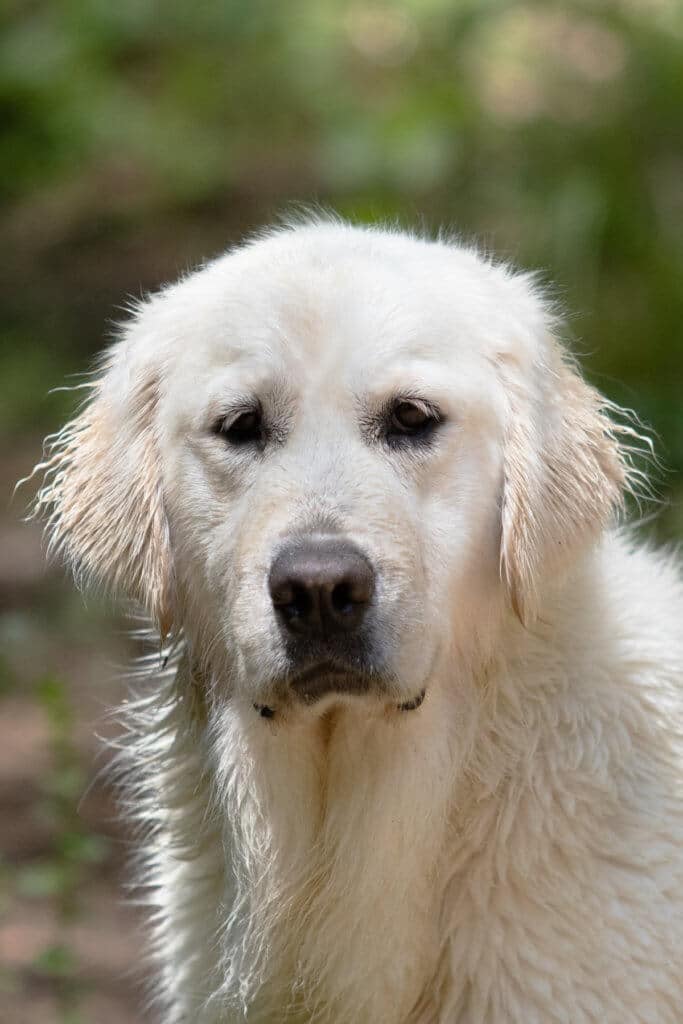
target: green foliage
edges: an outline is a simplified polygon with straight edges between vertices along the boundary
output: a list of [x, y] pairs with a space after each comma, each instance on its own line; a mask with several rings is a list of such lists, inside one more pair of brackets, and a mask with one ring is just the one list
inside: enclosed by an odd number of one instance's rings
[[62, 945], [53, 945], [44, 949], [35, 960], [34, 966], [40, 972], [53, 977], [65, 978], [73, 974], [77, 964], [73, 954], [69, 948]]
[[58, 995], [59, 1024], [83, 1024], [78, 1008], [80, 999], [80, 986], [77, 978], [78, 960], [74, 953], [67, 945], [53, 944], [42, 950], [34, 960], [33, 969], [42, 978], [50, 980], [55, 987]]
[[57, 345], [36, 344], [36, 338], [23, 337], [19, 332], [8, 330], [0, 337], [0, 379], [6, 401], [0, 402], [0, 434], [16, 434], [28, 428], [36, 414], [55, 424], [68, 415], [73, 407], [72, 395], [62, 390], [53, 390], [56, 385], [62, 384], [65, 371], [64, 356]]
[[[108, 855], [108, 845], [103, 837], [90, 833], [78, 814], [78, 804], [86, 785], [86, 778], [75, 737], [75, 714], [67, 684], [57, 677], [46, 677], [37, 681], [34, 687], [35, 699], [48, 718], [51, 770], [42, 783], [36, 809], [52, 826], [53, 840], [49, 852], [39, 859], [31, 860], [3, 870], [4, 888], [11, 886], [18, 895], [33, 900], [50, 902], [56, 909], [60, 924], [66, 925], [78, 917], [80, 910], [80, 892], [93, 868], [103, 863]], [[68, 942], [52, 943], [39, 951], [32, 964], [32, 972], [52, 983], [59, 1008], [61, 1024], [76, 1024], [82, 984], [78, 976], [78, 958]]]
[[36, 699], [47, 715], [50, 729], [50, 741], [53, 769], [43, 783], [41, 798], [45, 815], [53, 821], [55, 838], [50, 858], [39, 862], [30, 862], [19, 871], [18, 888], [27, 896], [58, 896], [62, 915], [66, 919], [73, 915], [77, 909], [78, 891], [89, 865], [101, 863], [107, 855], [107, 844], [103, 838], [89, 833], [78, 816], [78, 804], [86, 786], [86, 777], [74, 734], [75, 717], [67, 683], [56, 677], [44, 677], [36, 685]]

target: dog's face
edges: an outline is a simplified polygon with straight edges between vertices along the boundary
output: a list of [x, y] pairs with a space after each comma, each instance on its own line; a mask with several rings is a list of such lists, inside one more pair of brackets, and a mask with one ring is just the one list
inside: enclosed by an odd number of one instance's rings
[[495, 290], [474, 260], [460, 275], [469, 301], [440, 293], [441, 263], [430, 247], [403, 243], [396, 258], [394, 240], [368, 245], [362, 235], [345, 239], [281, 238], [225, 261], [169, 296], [167, 312], [184, 343], [176, 347], [159, 401], [159, 452], [178, 590], [204, 620], [208, 642], [215, 642], [237, 685], [255, 702], [278, 708], [291, 697], [311, 701], [327, 693], [375, 691], [401, 703], [418, 698], [439, 651], [466, 620], [475, 575], [496, 584], [504, 406], [485, 330], [468, 316], [478, 300], [484, 309], [499, 306]]
[[198, 657], [233, 691], [269, 713], [293, 705], [324, 707], [330, 699], [376, 698], [405, 709], [417, 705], [440, 660], [483, 643], [507, 605], [528, 618], [544, 578], [560, 569], [598, 531], [619, 499], [624, 474], [618, 451], [597, 397], [567, 366], [549, 332], [544, 308], [526, 279], [486, 263], [470, 251], [389, 233], [320, 224], [277, 233], [226, 256], [145, 304], [114, 351], [90, 405], [63, 435], [40, 500], [52, 510], [53, 539], [81, 569], [143, 601], [165, 629], [183, 626]]

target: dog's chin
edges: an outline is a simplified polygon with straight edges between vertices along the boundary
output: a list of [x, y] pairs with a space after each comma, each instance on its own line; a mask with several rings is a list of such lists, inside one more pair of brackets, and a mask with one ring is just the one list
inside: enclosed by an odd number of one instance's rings
[[253, 704], [255, 708], [264, 718], [274, 718], [279, 710], [285, 707], [299, 706], [323, 713], [336, 704], [341, 704], [363, 700], [381, 707], [391, 706], [400, 711], [413, 711], [420, 707], [425, 697], [425, 687], [420, 688], [407, 696], [394, 678], [374, 672], [360, 671], [331, 662], [324, 662], [310, 666], [281, 680], [274, 690], [283, 697], [269, 697], [266, 701]]

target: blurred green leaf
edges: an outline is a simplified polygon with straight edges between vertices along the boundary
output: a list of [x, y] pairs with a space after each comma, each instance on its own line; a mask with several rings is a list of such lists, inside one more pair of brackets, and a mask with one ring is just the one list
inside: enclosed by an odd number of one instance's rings
[[58, 848], [61, 855], [66, 861], [78, 864], [98, 864], [103, 862], [107, 857], [110, 847], [104, 837], [82, 832], [66, 831], [59, 838]]
[[35, 959], [33, 965], [35, 970], [52, 977], [61, 978], [67, 978], [74, 974], [77, 967], [77, 962], [72, 950], [63, 945], [55, 944], [44, 949]]
[[34, 899], [58, 896], [68, 889], [72, 883], [74, 875], [72, 867], [64, 862], [55, 860], [30, 863], [20, 867], [16, 874], [16, 884], [17, 890], [21, 895]]

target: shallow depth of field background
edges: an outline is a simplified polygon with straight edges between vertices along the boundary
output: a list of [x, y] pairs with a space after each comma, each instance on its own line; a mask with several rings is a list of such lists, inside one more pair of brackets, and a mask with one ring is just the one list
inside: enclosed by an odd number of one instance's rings
[[644, 529], [661, 541], [683, 537], [683, 7], [678, 0], [588, 0], [584, 3], [408, 0], [372, 4], [342, 0], [159, 2], [148, 0], [8, 0], [0, 17], [2, 332], [0, 339], [0, 469], [7, 497], [0, 510], [0, 1024], [137, 1024], [142, 1018], [136, 972], [141, 946], [134, 912], [121, 905], [125, 837], [99, 769], [97, 734], [113, 734], [106, 708], [122, 696], [118, 673], [131, 652], [123, 621], [93, 600], [84, 603], [55, 568], [43, 568], [39, 529], [18, 523], [30, 491], [8, 504], [12, 485], [39, 457], [41, 435], [58, 427], [75, 407], [76, 395], [48, 390], [86, 370], [127, 303], [301, 203], [329, 206], [358, 221], [389, 219], [428, 230], [447, 225], [522, 266], [541, 269], [570, 315], [569, 332], [591, 379], [610, 397], [634, 409], [658, 434], [660, 511]]

